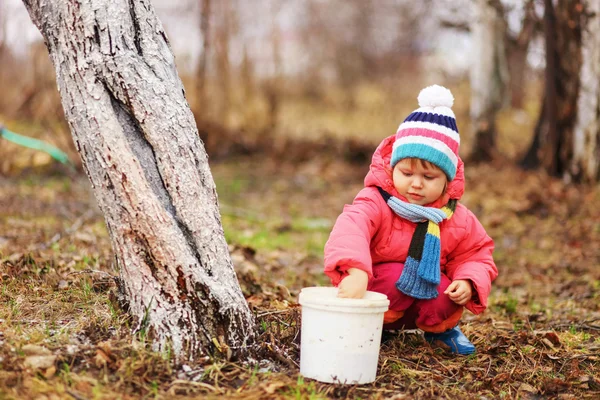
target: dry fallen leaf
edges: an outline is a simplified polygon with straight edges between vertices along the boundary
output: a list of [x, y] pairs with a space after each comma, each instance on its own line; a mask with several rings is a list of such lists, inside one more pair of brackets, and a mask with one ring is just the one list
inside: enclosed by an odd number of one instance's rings
[[521, 384], [519, 387], [519, 391], [522, 391], [530, 393], [537, 393], [538, 391], [536, 388], [526, 383], [521, 383]]
[[40, 356], [51, 355], [52, 353], [50, 350], [42, 346], [30, 344], [25, 344], [21, 349], [24, 355], [29, 356]]
[[268, 394], [272, 395], [273, 394], [279, 389], [286, 386], [286, 383], [279, 381], [270, 383], [261, 385], [262, 389]]
[[47, 369], [53, 366], [57, 356], [53, 355], [45, 355], [41, 356], [30, 356], [25, 358], [24, 365], [34, 370], [41, 369]]
[[106, 352], [101, 349], [97, 349], [94, 357], [95, 365], [100, 368], [105, 366], [111, 362], [112, 361], [110, 357], [106, 354]]
[[44, 377], [48, 379], [54, 376], [56, 372], [56, 367], [53, 365], [51, 366], [45, 370], [44, 374], [43, 372]]

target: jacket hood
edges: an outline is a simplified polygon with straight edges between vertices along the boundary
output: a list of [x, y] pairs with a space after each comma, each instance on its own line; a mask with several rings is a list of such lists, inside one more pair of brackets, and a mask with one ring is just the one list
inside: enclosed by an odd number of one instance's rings
[[[407, 202], [407, 199], [399, 194], [394, 186], [392, 178], [393, 175], [390, 163], [395, 135], [391, 135], [383, 140], [374, 152], [369, 170], [364, 181], [365, 187], [376, 186], [380, 187], [389, 193]], [[449, 199], [460, 199], [464, 193], [465, 184], [464, 177], [464, 163], [459, 156], [458, 161], [457, 170], [455, 178], [449, 183], [444, 196], [428, 206], [435, 207], [441, 207], [447, 203]]]

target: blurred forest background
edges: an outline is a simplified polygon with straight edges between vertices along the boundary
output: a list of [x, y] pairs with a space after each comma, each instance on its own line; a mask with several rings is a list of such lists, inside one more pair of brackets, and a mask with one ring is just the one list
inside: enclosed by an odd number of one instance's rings
[[[103, 216], [96, 205], [65, 119], [49, 55], [23, 4], [17, 0], [0, 0], [0, 122], [10, 131], [43, 140], [67, 152], [76, 169], [63, 166], [48, 155], [0, 138], [0, 398], [52, 399], [177, 398], [386, 398], [447, 399], [518, 398], [597, 399], [600, 395], [600, 208], [599, 168], [600, 162], [600, 0], [152, 0], [176, 57], [177, 69], [206, 148], [218, 193], [223, 227], [239, 282], [259, 326], [258, 364], [244, 365], [207, 357], [181, 366], [172, 362], [171, 355], [152, 353], [147, 331], [116, 304], [114, 252]], [[458, 359], [428, 345], [414, 331], [383, 337], [377, 382], [360, 387], [306, 382], [298, 375], [300, 318], [296, 299], [301, 287], [329, 284], [322, 271], [323, 247], [337, 215], [360, 189], [376, 144], [394, 132], [405, 117], [416, 108], [419, 89], [432, 84], [444, 85], [453, 92], [467, 186], [462, 202], [475, 213], [497, 245], [494, 254], [499, 270], [485, 315], [465, 315], [460, 326], [477, 347], [476, 355]]]
[[[453, 91], [456, 101], [454, 108], [466, 150], [473, 134], [469, 113], [471, 97], [468, 73], [479, 64], [470, 32], [476, 11], [469, 1], [428, 0], [415, 4], [406, 1], [278, 0], [236, 0], [158, 1], [154, 4], [169, 36], [176, 58], [177, 66], [210, 156], [219, 157], [232, 151], [251, 152], [267, 146], [278, 148], [289, 138], [317, 140], [322, 146], [328, 137], [374, 144], [394, 131], [404, 117], [417, 107], [416, 96], [422, 87], [435, 83], [445, 85]], [[63, 115], [53, 70], [40, 37], [18, 0], [2, 0], [0, 12], [0, 85], [3, 89], [0, 105], [1, 120], [16, 131], [39, 137], [69, 151], [72, 159], [78, 160]], [[509, 139], [499, 142], [499, 151], [512, 159], [522, 155], [531, 139], [542, 99], [542, 84], [545, 61], [542, 24], [543, 6], [538, 2], [510, 1], [496, 4], [499, 45], [506, 52], [498, 61], [502, 87], [494, 108], [500, 111], [498, 133]], [[7, 155], [23, 154], [24, 150], [5, 149], [1, 171], [8, 173], [15, 160]], [[292, 157], [311, 157], [295, 152]]]

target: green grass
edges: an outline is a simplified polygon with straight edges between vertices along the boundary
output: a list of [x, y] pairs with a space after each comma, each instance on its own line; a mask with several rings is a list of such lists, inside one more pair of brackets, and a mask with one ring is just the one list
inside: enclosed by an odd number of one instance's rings
[[228, 243], [233, 243], [259, 250], [289, 250], [305, 252], [310, 255], [321, 256], [323, 251], [323, 247], [329, 235], [331, 228], [328, 224], [318, 225], [307, 225], [307, 219], [294, 219], [290, 225], [280, 221], [260, 221], [227, 215], [222, 215], [222, 221], [226, 239]]
[[291, 399], [298, 400], [315, 400], [324, 399], [327, 398], [317, 392], [315, 381], [305, 382], [303, 376], [298, 376], [297, 380], [296, 385], [292, 385], [285, 393], [286, 397]]

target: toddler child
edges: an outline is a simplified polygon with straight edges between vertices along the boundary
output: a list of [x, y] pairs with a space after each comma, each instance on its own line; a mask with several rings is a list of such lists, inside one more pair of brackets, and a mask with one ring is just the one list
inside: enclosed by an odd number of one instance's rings
[[456, 354], [472, 354], [476, 349], [457, 326], [465, 307], [474, 314], [479, 314], [485, 310], [492, 283], [498, 272], [492, 257], [493, 242], [472, 212], [458, 202], [464, 192], [464, 165], [458, 154], [460, 139], [452, 107], [454, 99], [449, 89], [435, 85], [423, 89], [418, 96], [419, 108], [411, 113], [399, 127], [396, 134], [383, 140], [374, 153], [364, 187], [355, 198], [352, 205], [346, 205], [337, 220], [325, 247], [324, 270], [338, 290], [338, 297], [362, 298], [367, 290], [386, 294], [390, 302], [389, 310], [384, 314], [384, 329], [421, 329], [429, 342], [442, 341]]

